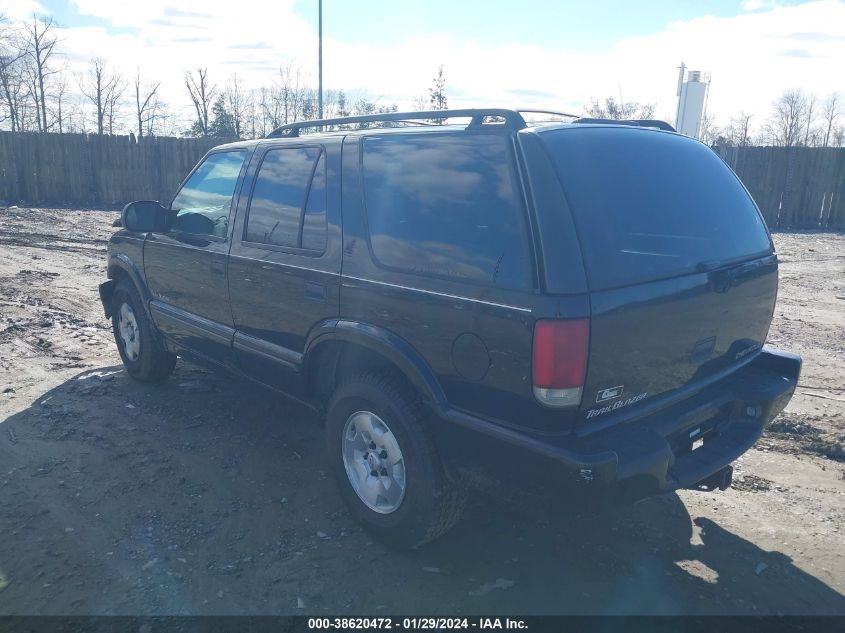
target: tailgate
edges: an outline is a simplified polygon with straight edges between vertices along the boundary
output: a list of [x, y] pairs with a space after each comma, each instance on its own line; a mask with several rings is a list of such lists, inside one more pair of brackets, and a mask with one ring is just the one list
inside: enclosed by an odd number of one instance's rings
[[634, 415], [638, 405], [645, 405], [654, 397], [698, 385], [751, 359], [766, 339], [777, 293], [777, 263], [771, 239], [756, 205], [730, 168], [705, 145], [680, 134], [620, 126], [572, 126], [540, 133], [560, 179], [579, 239], [591, 297], [590, 348], [580, 414], [581, 421], [590, 423], [620, 415]]
[[582, 419], [593, 422], [620, 413], [630, 414], [632, 408], [652, 397], [682, 388], [705, 383], [707, 379], [748, 361], [762, 347], [770, 325], [777, 287], [777, 262], [773, 255], [756, 260], [708, 272], [593, 293], [590, 354], [582, 404]]

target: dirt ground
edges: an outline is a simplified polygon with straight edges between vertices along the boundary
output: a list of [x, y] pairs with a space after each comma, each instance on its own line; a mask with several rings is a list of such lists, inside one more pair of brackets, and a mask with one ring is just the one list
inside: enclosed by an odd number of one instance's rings
[[465, 519], [447, 536], [420, 551], [399, 554], [374, 543], [348, 517], [320, 459], [322, 442], [313, 414], [272, 394], [180, 361], [174, 376], [160, 386], [139, 385], [123, 372], [97, 297], [96, 286], [104, 276], [105, 248], [114, 212], [0, 208], [0, 614], [133, 614], [386, 613], [845, 614], [845, 455], [845, 234], [779, 233], [775, 238], [782, 263], [780, 297], [769, 341], [805, 357], [801, 386], [789, 407], [755, 448], [738, 461], [735, 488], [723, 493], [680, 492], [601, 516], [551, 515], [544, 508], [516, 513], [484, 500], [474, 500]]

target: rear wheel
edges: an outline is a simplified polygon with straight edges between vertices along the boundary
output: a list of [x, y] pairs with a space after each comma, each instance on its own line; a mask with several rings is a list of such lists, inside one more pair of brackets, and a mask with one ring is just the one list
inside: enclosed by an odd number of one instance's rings
[[369, 373], [347, 380], [337, 389], [328, 406], [326, 429], [328, 456], [343, 498], [355, 518], [378, 538], [393, 546], [407, 548], [417, 547], [442, 535], [459, 519], [464, 507], [465, 493], [447, 480], [430, 434], [424, 423], [424, 408], [416, 394], [402, 383], [383, 374]]
[[112, 321], [114, 337], [123, 363], [128, 373], [136, 379], [147, 382], [161, 381], [171, 373], [176, 364], [176, 356], [165, 349], [146, 313], [137, 291], [134, 286], [126, 282], [120, 282], [115, 289], [112, 302]]

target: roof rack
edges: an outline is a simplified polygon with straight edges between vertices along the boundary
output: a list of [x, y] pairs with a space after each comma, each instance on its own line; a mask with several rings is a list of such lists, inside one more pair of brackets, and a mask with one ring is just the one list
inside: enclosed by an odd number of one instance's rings
[[549, 110], [535, 109], [518, 109], [517, 112], [521, 114], [525, 113], [534, 114], [543, 114], [559, 116], [576, 119], [578, 119], [580, 115], [577, 115], [569, 113]]
[[[266, 138], [279, 137], [298, 137], [301, 130], [311, 128], [320, 128], [339, 125], [360, 123], [401, 122], [408, 123], [417, 122], [423, 120], [440, 120], [448, 118], [472, 118], [467, 128], [480, 126], [485, 123], [484, 118], [494, 117], [503, 119], [505, 128], [515, 130], [526, 128], [526, 122], [519, 112], [514, 110], [490, 108], [492, 109], [462, 109], [408, 112], [395, 112], [315, 120], [301, 121], [281, 126], [272, 131]], [[497, 122], [490, 125], [502, 125]]]
[[574, 124], [599, 124], [622, 125], [641, 127], [647, 127], [660, 129], [665, 131], [676, 132], [675, 128], [666, 122], [654, 119], [630, 119], [620, 120], [600, 118], [590, 118], [580, 117], [571, 122]]

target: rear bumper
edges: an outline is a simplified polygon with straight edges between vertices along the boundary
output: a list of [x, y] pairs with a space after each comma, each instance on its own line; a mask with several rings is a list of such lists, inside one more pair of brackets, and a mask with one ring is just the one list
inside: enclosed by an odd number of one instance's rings
[[449, 411], [440, 424], [441, 452], [453, 477], [482, 485], [491, 484], [498, 490], [511, 486], [516, 490], [549, 493], [558, 496], [566, 489], [584, 497], [587, 502], [626, 502], [677, 489], [694, 487], [729, 465], [755, 443], [768, 423], [787, 405], [797, 385], [801, 364], [801, 357], [765, 347], [751, 362], [694, 395], [646, 417], [581, 438], [573, 436], [550, 440], [522, 434], [458, 412]]

